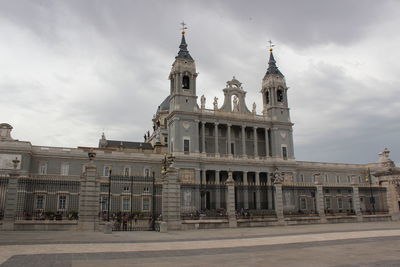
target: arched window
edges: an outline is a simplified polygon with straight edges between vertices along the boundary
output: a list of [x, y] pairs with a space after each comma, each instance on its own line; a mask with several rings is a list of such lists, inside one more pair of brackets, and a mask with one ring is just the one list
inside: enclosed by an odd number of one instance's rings
[[269, 91], [267, 91], [265, 95], [266, 100], [266, 104], [269, 104]]
[[183, 76], [182, 81], [182, 88], [185, 89], [190, 89], [190, 81], [189, 76], [185, 76], [187, 75]]
[[279, 102], [283, 102], [283, 90], [279, 89], [277, 92], [277, 101]]

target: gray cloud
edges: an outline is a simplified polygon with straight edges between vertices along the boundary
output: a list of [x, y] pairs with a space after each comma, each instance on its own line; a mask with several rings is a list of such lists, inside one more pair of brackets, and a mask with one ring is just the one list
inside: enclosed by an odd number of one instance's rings
[[[195, 59], [200, 73], [198, 80], [198, 95], [206, 94], [209, 106], [213, 96], [223, 97], [221, 90], [233, 74], [244, 83], [249, 107], [254, 100], [261, 107], [260, 88], [267, 62], [266, 41], [271, 38], [278, 43], [275, 55], [290, 87], [289, 99], [295, 130], [296, 157], [300, 160], [358, 162], [375, 161], [377, 153], [387, 146], [392, 149], [394, 159], [400, 162], [400, 143], [395, 133], [399, 133], [399, 118], [395, 115], [400, 105], [397, 96], [400, 80], [396, 78], [389, 81], [386, 77], [396, 77], [397, 62], [391, 59], [399, 56], [395, 50], [390, 57], [374, 57], [368, 54], [360, 59], [369, 66], [378, 67], [388, 76], [375, 76], [367, 71], [356, 76], [349, 65], [334, 59], [338, 49], [357, 54], [360, 47], [374, 47], [379, 40], [399, 45], [400, 41], [386, 34], [390, 29], [397, 30], [396, 17], [399, 4], [393, 1], [381, 1], [378, 9], [374, 1], [345, 1], [325, 2], [308, 0], [304, 1], [198, 1], [122, 1], [114, 2], [84, 1], [10, 1], [0, 3], [0, 28], [7, 43], [0, 44], [0, 91], [2, 95], [0, 101], [1, 121], [9, 122], [15, 127], [14, 136], [37, 144], [63, 146], [96, 145], [102, 129], [111, 139], [142, 140], [143, 131], [151, 128], [151, 118], [157, 107], [169, 92], [168, 74], [180, 41], [179, 22], [184, 19], [189, 25], [187, 37], [190, 52]], [[356, 69], [360, 68], [354, 59], [349, 59]]]

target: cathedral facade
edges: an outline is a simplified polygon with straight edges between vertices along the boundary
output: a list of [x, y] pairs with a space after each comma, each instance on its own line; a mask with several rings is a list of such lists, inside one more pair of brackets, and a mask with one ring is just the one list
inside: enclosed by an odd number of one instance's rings
[[[18, 172], [15, 209], [16, 217], [24, 219], [28, 213], [33, 220], [40, 212], [52, 212], [68, 216], [81, 208], [82, 190], [82, 179], [87, 173], [87, 166], [95, 167], [98, 186], [96, 196], [100, 202], [92, 204], [96, 214], [104, 218], [121, 213], [130, 214], [129, 220], [138, 214], [168, 221], [169, 207], [175, 206], [175, 218], [183, 228], [199, 227], [198, 221], [214, 220], [210, 227], [218, 227], [216, 221], [235, 220], [237, 225], [257, 225], [324, 222], [375, 220], [388, 220], [398, 213], [400, 199], [397, 187], [389, 190], [389, 180], [396, 180], [397, 168], [391, 163], [387, 149], [380, 155], [380, 162], [367, 164], [348, 164], [299, 161], [295, 159], [293, 140], [293, 124], [291, 120], [287, 86], [284, 75], [279, 71], [271, 48], [265, 76], [261, 78], [260, 95], [263, 101], [262, 114], [257, 114], [255, 104], [248, 108], [246, 104], [246, 93], [241, 82], [234, 77], [225, 84], [223, 101], [213, 98], [213, 109], [205, 109], [206, 98], [197, 94], [196, 81], [198, 77], [195, 61], [189, 53], [183, 31], [178, 54], [173, 62], [170, 74], [170, 93], [158, 107], [153, 117], [153, 132], [145, 134], [145, 142], [133, 142], [107, 139], [103, 133], [97, 148], [85, 147], [71, 148], [36, 146], [27, 141], [16, 140], [11, 136], [12, 126], [6, 123], [0, 124], [0, 210], [4, 218], [7, 210], [7, 189], [10, 185], [10, 172]], [[96, 153], [95, 159], [88, 161], [88, 153]], [[174, 175], [174, 183], [168, 180]], [[59, 186], [49, 186], [54, 182]], [[171, 206], [171, 198], [175, 204]]]

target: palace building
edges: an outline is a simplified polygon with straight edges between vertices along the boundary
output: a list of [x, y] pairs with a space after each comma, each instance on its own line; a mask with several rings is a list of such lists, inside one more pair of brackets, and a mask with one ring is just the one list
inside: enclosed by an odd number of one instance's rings
[[[33, 225], [38, 229], [52, 216], [63, 220], [70, 219], [71, 228], [89, 218], [86, 214], [98, 215], [99, 223], [110, 218], [116, 222], [114, 229], [124, 230], [123, 218], [127, 218], [127, 229], [134, 228], [137, 219], [151, 217], [167, 224], [166, 229], [185, 229], [214, 227], [259, 226], [282, 224], [372, 221], [397, 219], [399, 211], [399, 171], [390, 159], [388, 149], [381, 153], [379, 162], [366, 164], [349, 164], [297, 161], [295, 157], [293, 142], [293, 123], [290, 117], [290, 108], [285, 77], [279, 69], [271, 47], [264, 77], [253, 77], [261, 80], [260, 95], [263, 101], [262, 113], [257, 115], [255, 104], [248, 108], [246, 104], [246, 92], [239, 80], [234, 77], [225, 84], [223, 100], [213, 99], [213, 109], [205, 109], [206, 100], [204, 96], [199, 97], [196, 86], [197, 74], [195, 61], [189, 52], [183, 30], [180, 45], [169, 75], [170, 93], [158, 107], [153, 117], [153, 132], [145, 134], [145, 142], [135, 142], [119, 140], [108, 140], [103, 132], [97, 148], [87, 147], [72, 148], [36, 146], [27, 141], [20, 141], [11, 137], [12, 126], [6, 123], [0, 124], [0, 215], [5, 223], [13, 215], [13, 229], [27, 229]], [[93, 195], [87, 196], [87, 187], [94, 191]], [[88, 160], [88, 152], [93, 156]]]

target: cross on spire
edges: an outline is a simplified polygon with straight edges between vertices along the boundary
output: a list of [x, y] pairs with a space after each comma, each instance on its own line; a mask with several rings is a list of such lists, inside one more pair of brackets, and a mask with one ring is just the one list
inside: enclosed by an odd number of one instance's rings
[[276, 45], [274, 44], [273, 44], [272, 40], [270, 40], [268, 41], [269, 45], [269, 51], [271, 51], [272, 53], [273, 47]]
[[182, 25], [181, 31], [182, 29], [182, 34], [185, 34], [185, 30], [187, 29], [186, 24], [187, 26], [186, 22], [185, 24], [183, 20], [180, 24]]

